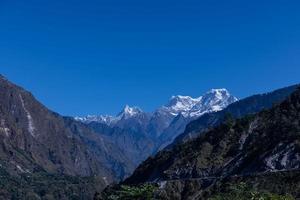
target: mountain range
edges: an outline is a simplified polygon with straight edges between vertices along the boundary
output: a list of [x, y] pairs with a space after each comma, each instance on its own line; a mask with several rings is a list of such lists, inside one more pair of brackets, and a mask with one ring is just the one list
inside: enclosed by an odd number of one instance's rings
[[[197, 98], [185, 96], [173, 96], [168, 102], [151, 113], [144, 112], [137, 107], [126, 106], [117, 116], [103, 116], [71, 117], [62, 116], [50, 110], [36, 100], [31, 93], [0, 76], [0, 199], [92, 199], [96, 191], [101, 192], [107, 185], [124, 180], [123, 184], [138, 185], [153, 182], [161, 187], [160, 193], [164, 195], [163, 199], [172, 199], [190, 197], [194, 194], [185, 179], [216, 177], [231, 177], [236, 175], [242, 178], [248, 174], [271, 172], [278, 170], [298, 169], [298, 146], [299, 92], [296, 85], [284, 88], [265, 94], [252, 96], [239, 100], [233, 96], [225, 89], [214, 89]], [[201, 187], [191, 184], [191, 188], [196, 188], [200, 191], [213, 191]], [[177, 197], [172, 196], [173, 192]]]
[[[122, 121], [134, 118], [138, 118], [142, 115], [148, 115], [150, 121], [156, 119], [160, 112], [168, 116], [173, 116], [168, 120], [171, 121], [180, 114], [187, 118], [196, 118], [206, 113], [219, 111], [223, 109], [232, 103], [238, 100], [237, 98], [233, 96], [225, 89], [212, 89], [203, 95], [197, 98], [193, 98], [189, 96], [181, 96], [183, 95], [172, 96], [167, 104], [158, 108], [152, 113], [147, 113], [143, 111], [138, 107], [131, 107], [127, 105], [124, 108], [117, 116], [103, 115], [90, 115], [83, 117], [75, 117], [75, 119], [82, 122], [87, 124], [93, 122], [102, 123], [111, 126], [117, 126], [121, 127]], [[166, 126], [170, 125], [169, 121]], [[156, 133], [159, 135], [160, 133]]]
[[[206, 113], [210, 113], [222, 110], [232, 103], [237, 101], [238, 99], [230, 94], [226, 89], [213, 89], [198, 98], [193, 98], [189, 96], [183, 96], [179, 95], [171, 97], [169, 101], [165, 105], [160, 107], [151, 113], [144, 112], [139, 107], [129, 107], [127, 104], [122, 111], [116, 116], [102, 115], [98, 116], [94, 115], [89, 115], [85, 117], [76, 117], [73, 119], [84, 123], [98, 133], [111, 132], [106, 135], [112, 135], [114, 141], [118, 139], [114, 133], [117, 131], [122, 138], [130, 137], [130, 139], [123, 139], [126, 141], [133, 141], [134, 144], [118, 144], [122, 146], [125, 152], [128, 150], [128, 145], [133, 147], [136, 154], [129, 156], [138, 164], [152, 154], [154, 154], [172, 142], [178, 135], [184, 131], [186, 125], [193, 120], [196, 119]], [[140, 143], [140, 138], [147, 141], [148, 147]], [[132, 147], [130, 149], [132, 152]]]
[[[150, 157], [137, 168], [133, 174], [122, 183], [127, 185], [127, 192], [131, 186], [142, 186], [149, 183], [158, 188], [152, 191], [156, 199], [231, 199], [258, 199], [262, 198], [273, 199], [296, 199], [300, 197], [299, 179], [300, 163], [300, 91], [300, 87], [282, 102], [274, 104], [271, 108], [236, 119], [230, 116], [225, 119], [218, 125], [209, 129], [195, 129], [196, 136], [185, 142], [178, 143], [169, 149], [160, 152], [154, 157]], [[103, 194], [105, 200], [106, 194], [116, 194], [117, 191], [126, 193], [125, 186], [112, 188], [108, 188]], [[289, 91], [293, 90], [294, 86], [273, 92], [276, 98]], [[259, 98], [265, 98], [268, 94], [258, 97], [252, 107], [259, 105]], [[202, 123], [200, 118], [193, 122], [193, 128]], [[245, 98], [246, 102], [250, 100]], [[132, 190], [140, 190], [136, 188]]]

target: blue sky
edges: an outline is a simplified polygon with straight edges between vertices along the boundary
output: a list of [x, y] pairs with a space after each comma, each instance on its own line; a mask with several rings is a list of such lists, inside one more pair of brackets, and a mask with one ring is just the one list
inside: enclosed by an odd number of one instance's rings
[[261, 1], [220, 1], [216, 0], [206, 1], [197, 0], [173, 1], [159, 0], [146, 1], [134, 0], [87, 0], [83, 1], [75, 0], [28, 0], [20, 1], [0, 0], [0, 72], [9, 79], [31, 91], [39, 100], [51, 109], [65, 115], [102, 114], [100, 113], [116, 114], [125, 104], [136, 105], [147, 111], [151, 111], [156, 107], [166, 102], [171, 95], [177, 94], [198, 96], [211, 88], [226, 88], [233, 94], [241, 98], [249, 95], [268, 91], [300, 82], [300, 1]]

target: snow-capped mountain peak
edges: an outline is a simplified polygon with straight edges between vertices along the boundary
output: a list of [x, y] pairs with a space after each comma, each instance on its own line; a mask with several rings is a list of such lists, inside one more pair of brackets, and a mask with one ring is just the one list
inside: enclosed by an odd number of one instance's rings
[[205, 94], [204, 97], [210, 97], [212, 96], [217, 99], [223, 99], [228, 97], [231, 96], [227, 89], [223, 88], [221, 89], [212, 89]]
[[157, 110], [167, 112], [175, 116], [181, 113], [183, 113], [188, 112], [198, 101], [199, 103], [199, 99], [195, 99], [189, 96], [175, 95], [177, 96], [172, 96], [167, 104]]
[[206, 113], [210, 112], [214, 112], [222, 110], [230, 104], [238, 100], [238, 99], [230, 94], [227, 89], [221, 88], [223, 89], [212, 89], [204, 94], [199, 102], [196, 104], [194, 106], [191, 110], [190, 115], [198, 117]]
[[[173, 96], [169, 99], [168, 103], [163, 106], [159, 108], [152, 114], [143, 112], [140, 108], [136, 107], [131, 107], [127, 105], [123, 108], [121, 112], [116, 116], [103, 115], [97, 116], [93, 115], [89, 115], [85, 117], [76, 117], [75, 119], [82, 122], [86, 123], [95, 122], [104, 123], [111, 126], [119, 125], [125, 123], [129, 119], [133, 119], [139, 121], [150, 122], [146, 119], [149, 118], [151, 123], [155, 123], [149, 127], [158, 126], [162, 129], [167, 127], [176, 116], [181, 115], [185, 118], [191, 120], [201, 116], [206, 113], [219, 111], [223, 109], [233, 102], [237, 101], [237, 99], [229, 93], [226, 89], [222, 88], [223, 89], [212, 89], [207, 92], [202, 96], [195, 98], [188, 96], [179, 95]], [[145, 127], [148, 126], [146, 123]]]
[[173, 106], [179, 103], [182, 103], [188, 105], [192, 104], [199, 101], [197, 98], [195, 99], [189, 96], [175, 95], [177, 96], [172, 96], [170, 99], [170, 100], [167, 105], [167, 106], [171, 107], [169, 106]]
[[108, 124], [108, 125], [112, 123], [116, 120], [115, 117], [108, 115], [88, 115], [84, 117], [75, 117], [74, 119], [78, 121], [80, 121], [86, 123], [97, 122], [101, 123]]
[[131, 107], [128, 105], [126, 105], [122, 111], [116, 116], [119, 118], [128, 118], [132, 117], [141, 113], [143, 113], [143, 112], [140, 108], [136, 107]]
[[168, 103], [164, 106], [157, 110], [160, 112], [170, 113], [174, 116], [181, 114], [186, 117], [190, 116], [191, 117], [198, 117], [208, 112], [213, 112], [218, 111], [223, 109], [230, 104], [238, 100], [234, 97], [227, 91], [229, 90], [222, 88], [220, 89], [212, 89], [207, 92], [202, 96], [195, 98], [188, 96], [176, 95], [178, 96], [172, 96]]
[[113, 125], [117, 123], [117, 122], [121, 120], [130, 118], [142, 113], [144, 112], [139, 108], [137, 107], [131, 107], [127, 105], [122, 109], [122, 110], [117, 116], [105, 115], [89, 115], [82, 117], [74, 117], [75, 120], [83, 122], [88, 124], [92, 122], [104, 123], [105, 124], [109, 125]]

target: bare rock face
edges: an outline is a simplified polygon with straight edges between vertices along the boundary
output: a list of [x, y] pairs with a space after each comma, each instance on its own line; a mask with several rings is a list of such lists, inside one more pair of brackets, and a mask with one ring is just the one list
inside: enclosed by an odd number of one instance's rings
[[42, 171], [44, 172], [77, 176], [92, 176], [96, 175], [102, 177], [106, 185], [114, 180], [120, 179], [126, 176], [133, 170], [133, 166], [131, 162], [116, 145], [111, 142], [103, 135], [94, 132], [85, 125], [68, 117], [63, 117], [58, 114], [51, 111], [37, 101], [30, 93], [1, 77], [0, 80], [0, 161], [1, 167], [5, 169], [11, 174], [33, 173]]

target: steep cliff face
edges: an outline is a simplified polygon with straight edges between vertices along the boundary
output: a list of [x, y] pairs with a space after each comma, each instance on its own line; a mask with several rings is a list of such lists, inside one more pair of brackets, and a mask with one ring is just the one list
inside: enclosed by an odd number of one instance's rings
[[58, 114], [51, 111], [37, 101], [30, 93], [1, 77], [0, 82], [0, 159], [1, 167], [13, 175], [26, 173], [30, 174], [43, 171], [49, 173], [84, 176], [92, 176], [96, 175], [102, 177], [103, 181], [107, 184], [112, 181], [123, 177], [129, 174], [133, 167], [130, 160], [112, 143], [103, 135], [97, 134], [83, 124], [70, 118], [63, 117]]
[[[211, 130], [188, 142], [175, 146], [173, 149], [160, 152], [157, 156], [150, 158], [137, 168], [133, 175], [124, 182], [126, 184], [139, 184], [147, 182], [155, 182], [161, 185], [162, 190], [168, 185], [173, 184], [173, 189], [176, 184], [184, 184], [184, 191], [181, 191], [186, 195], [189, 191], [192, 197], [197, 191], [193, 192], [193, 188], [198, 188], [199, 181], [192, 180], [201, 180], [201, 191], [214, 184], [216, 180], [232, 177], [243, 177], [268, 173], [275, 173], [281, 171], [287, 171], [298, 170], [300, 167], [300, 90], [297, 90], [283, 102], [269, 110], [265, 110], [255, 115], [247, 116], [237, 120], [229, 119], [223, 124]], [[180, 191], [178, 195], [184, 195]], [[187, 181], [191, 184], [186, 185]]]

